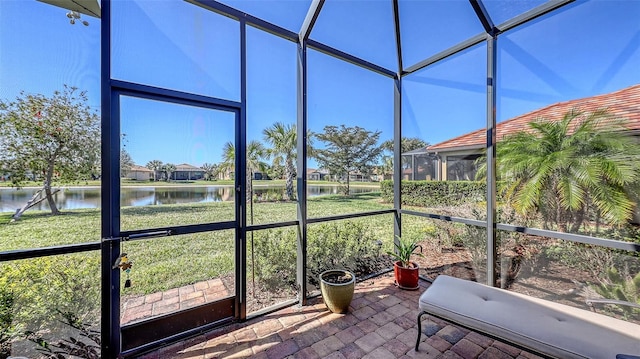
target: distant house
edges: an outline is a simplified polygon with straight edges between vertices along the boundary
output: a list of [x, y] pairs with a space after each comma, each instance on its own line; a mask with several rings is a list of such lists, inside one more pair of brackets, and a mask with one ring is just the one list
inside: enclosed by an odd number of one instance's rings
[[[477, 170], [475, 161], [484, 154], [486, 146], [486, 129], [480, 129], [424, 148], [402, 153], [403, 167], [403, 179], [412, 180], [474, 180]], [[496, 124], [496, 136], [498, 143], [507, 136], [520, 131], [528, 130], [528, 124], [539, 119], [558, 120], [566, 113], [573, 109], [588, 113], [601, 109], [607, 109], [609, 114], [615, 118], [627, 120], [626, 127], [636, 135], [640, 135], [640, 84], [611, 93], [553, 104]]]
[[325, 178], [329, 175], [329, 172], [323, 169], [318, 169], [308, 168], [307, 171], [307, 180], [326, 180], [329, 178]]
[[153, 180], [154, 176], [153, 177], [154, 172], [151, 170], [145, 167], [137, 165], [132, 165], [127, 174], [126, 177], [127, 178], [134, 180], [142, 181], [146, 181]]
[[393, 178], [393, 172], [381, 174], [383, 173], [377, 173], [380, 171], [377, 169], [375, 169], [373, 173], [370, 177], [370, 180], [374, 182], [379, 182], [385, 180], [392, 180]]
[[204, 169], [190, 165], [190, 164], [183, 163], [183, 164], [176, 165], [176, 169], [171, 176], [173, 180], [199, 180], [204, 179], [205, 172]]
[[[364, 174], [358, 171], [353, 171], [349, 173], [349, 181], [352, 182], [367, 182], [371, 181], [371, 176], [369, 175]], [[345, 180], [344, 176], [342, 179]]]

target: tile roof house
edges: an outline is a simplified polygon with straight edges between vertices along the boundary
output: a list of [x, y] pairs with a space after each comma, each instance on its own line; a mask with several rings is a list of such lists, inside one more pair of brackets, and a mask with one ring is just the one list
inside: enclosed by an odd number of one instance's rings
[[323, 169], [319, 169], [309, 168], [307, 170], [307, 179], [310, 180], [325, 180], [327, 175], [329, 175], [329, 172]]
[[153, 179], [153, 171], [145, 167], [137, 165], [132, 165], [130, 169], [127, 172], [126, 177], [130, 179], [141, 181], [148, 181]]
[[176, 169], [172, 174], [172, 178], [175, 180], [199, 180], [204, 178], [205, 171], [201, 168], [185, 163], [176, 165]]
[[[404, 179], [423, 180], [427, 179], [444, 180], [473, 180], [475, 176], [475, 160], [481, 156], [486, 146], [486, 129], [483, 128], [424, 148], [407, 152], [403, 154], [404, 161], [411, 170], [404, 174]], [[601, 109], [606, 109], [613, 119], [625, 119], [625, 127], [640, 135], [640, 83], [614, 92], [591, 97], [571, 100], [550, 105], [496, 124], [496, 136], [498, 143], [507, 136], [517, 132], [529, 130], [528, 124], [540, 119], [553, 120], [558, 120], [566, 113], [574, 109], [584, 113], [589, 113]]]

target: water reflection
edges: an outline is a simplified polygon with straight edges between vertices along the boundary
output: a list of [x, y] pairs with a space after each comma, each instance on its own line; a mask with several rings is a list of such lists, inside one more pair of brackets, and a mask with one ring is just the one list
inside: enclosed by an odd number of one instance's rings
[[[199, 186], [153, 187], [139, 187], [121, 187], [121, 206], [139, 206], [207, 202], [234, 201], [234, 192], [232, 186]], [[53, 196], [59, 209], [64, 210], [88, 208], [100, 208], [100, 187], [79, 187], [69, 188], [58, 192]], [[0, 188], [0, 212], [14, 212], [28, 201], [38, 189], [32, 188], [26, 188], [19, 190], [11, 188]], [[257, 198], [282, 198], [285, 191], [284, 187], [278, 186], [261, 187], [255, 186], [254, 191]], [[308, 196], [313, 197], [338, 193], [338, 186], [330, 185], [314, 186], [308, 186]], [[351, 187], [351, 193], [356, 194], [377, 191], [376, 187]], [[49, 210], [48, 201], [43, 201], [31, 208], [37, 210]]]

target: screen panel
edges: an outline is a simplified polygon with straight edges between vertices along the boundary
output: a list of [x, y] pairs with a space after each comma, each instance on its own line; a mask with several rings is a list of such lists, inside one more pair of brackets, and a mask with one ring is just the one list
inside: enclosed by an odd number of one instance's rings
[[127, 230], [228, 221], [235, 220], [235, 192], [234, 188], [235, 162], [235, 113], [125, 96], [120, 96], [121, 133], [120, 167], [121, 183], [121, 230]]

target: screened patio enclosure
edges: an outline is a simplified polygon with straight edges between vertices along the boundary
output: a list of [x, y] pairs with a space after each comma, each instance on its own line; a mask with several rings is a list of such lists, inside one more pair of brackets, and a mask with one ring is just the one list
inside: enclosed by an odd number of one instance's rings
[[[32, 209], [13, 222], [14, 208], [0, 207], [0, 300], [0, 313], [11, 313], [0, 326], [3, 352], [13, 356], [43, 356], [37, 345], [94, 334], [81, 340], [96, 347], [102, 358], [133, 357], [206, 331], [306, 302], [318, 294], [318, 273], [333, 266], [346, 267], [371, 280], [393, 266], [387, 253], [401, 237], [417, 238], [426, 258], [416, 258], [424, 281], [443, 273], [583, 308], [586, 297], [617, 299], [612, 294], [640, 272], [640, 233], [633, 223], [638, 199], [640, 106], [640, 3], [633, 1], [425, 1], [391, 0], [367, 1], [312, 0], [290, 1], [119, 1], [101, 0], [99, 18], [81, 11], [33, 1], [28, 10], [42, 17], [22, 41], [0, 41], [0, 53], [14, 53], [15, 59], [0, 58], [1, 67], [20, 74], [32, 67], [35, 77], [0, 77], [3, 104], [20, 98], [20, 92], [48, 94], [67, 85], [87, 92], [89, 106], [100, 117], [100, 159], [95, 164], [96, 192], [90, 192], [91, 177], [66, 182], [59, 168], [61, 217], [49, 214], [49, 207]], [[585, 137], [573, 136], [578, 125], [592, 118], [600, 122], [584, 131], [629, 139], [633, 144], [602, 150], [602, 143], [578, 143], [581, 151], [567, 152]], [[532, 120], [513, 130], [531, 141], [521, 153], [504, 151], [512, 137], [496, 137], [496, 125], [530, 113]], [[470, 148], [464, 142], [454, 146], [445, 166], [429, 145], [455, 140], [480, 129], [482, 146]], [[0, 23], [21, 26], [22, 7], [1, 3]], [[43, 64], [33, 55], [57, 42], [69, 56]], [[78, 11], [89, 26], [65, 22], [64, 27], [46, 22], [68, 11]], [[604, 307], [606, 314], [640, 322], [640, 313]], [[0, 154], [0, 176], [17, 175], [10, 158]], [[534, 141], [550, 133], [563, 151], [556, 152]], [[29, 116], [35, 125], [49, 119], [46, 106]], [[554, 132], [540, 123], [560, 123], [575, 114], [573, 122]], [[197, 178], [174, 176], [179, 166], [197, 171]], [[574, 103], [590, 103], [572, 112], [540, 110], [570, 107]], [[133, 167], [150, 171], [141, 179], [126, 174]], [[22, 194], [5, 192], [0, 186], [1, 202]], [[607, 105], [614, 96], [621, 109]]]

